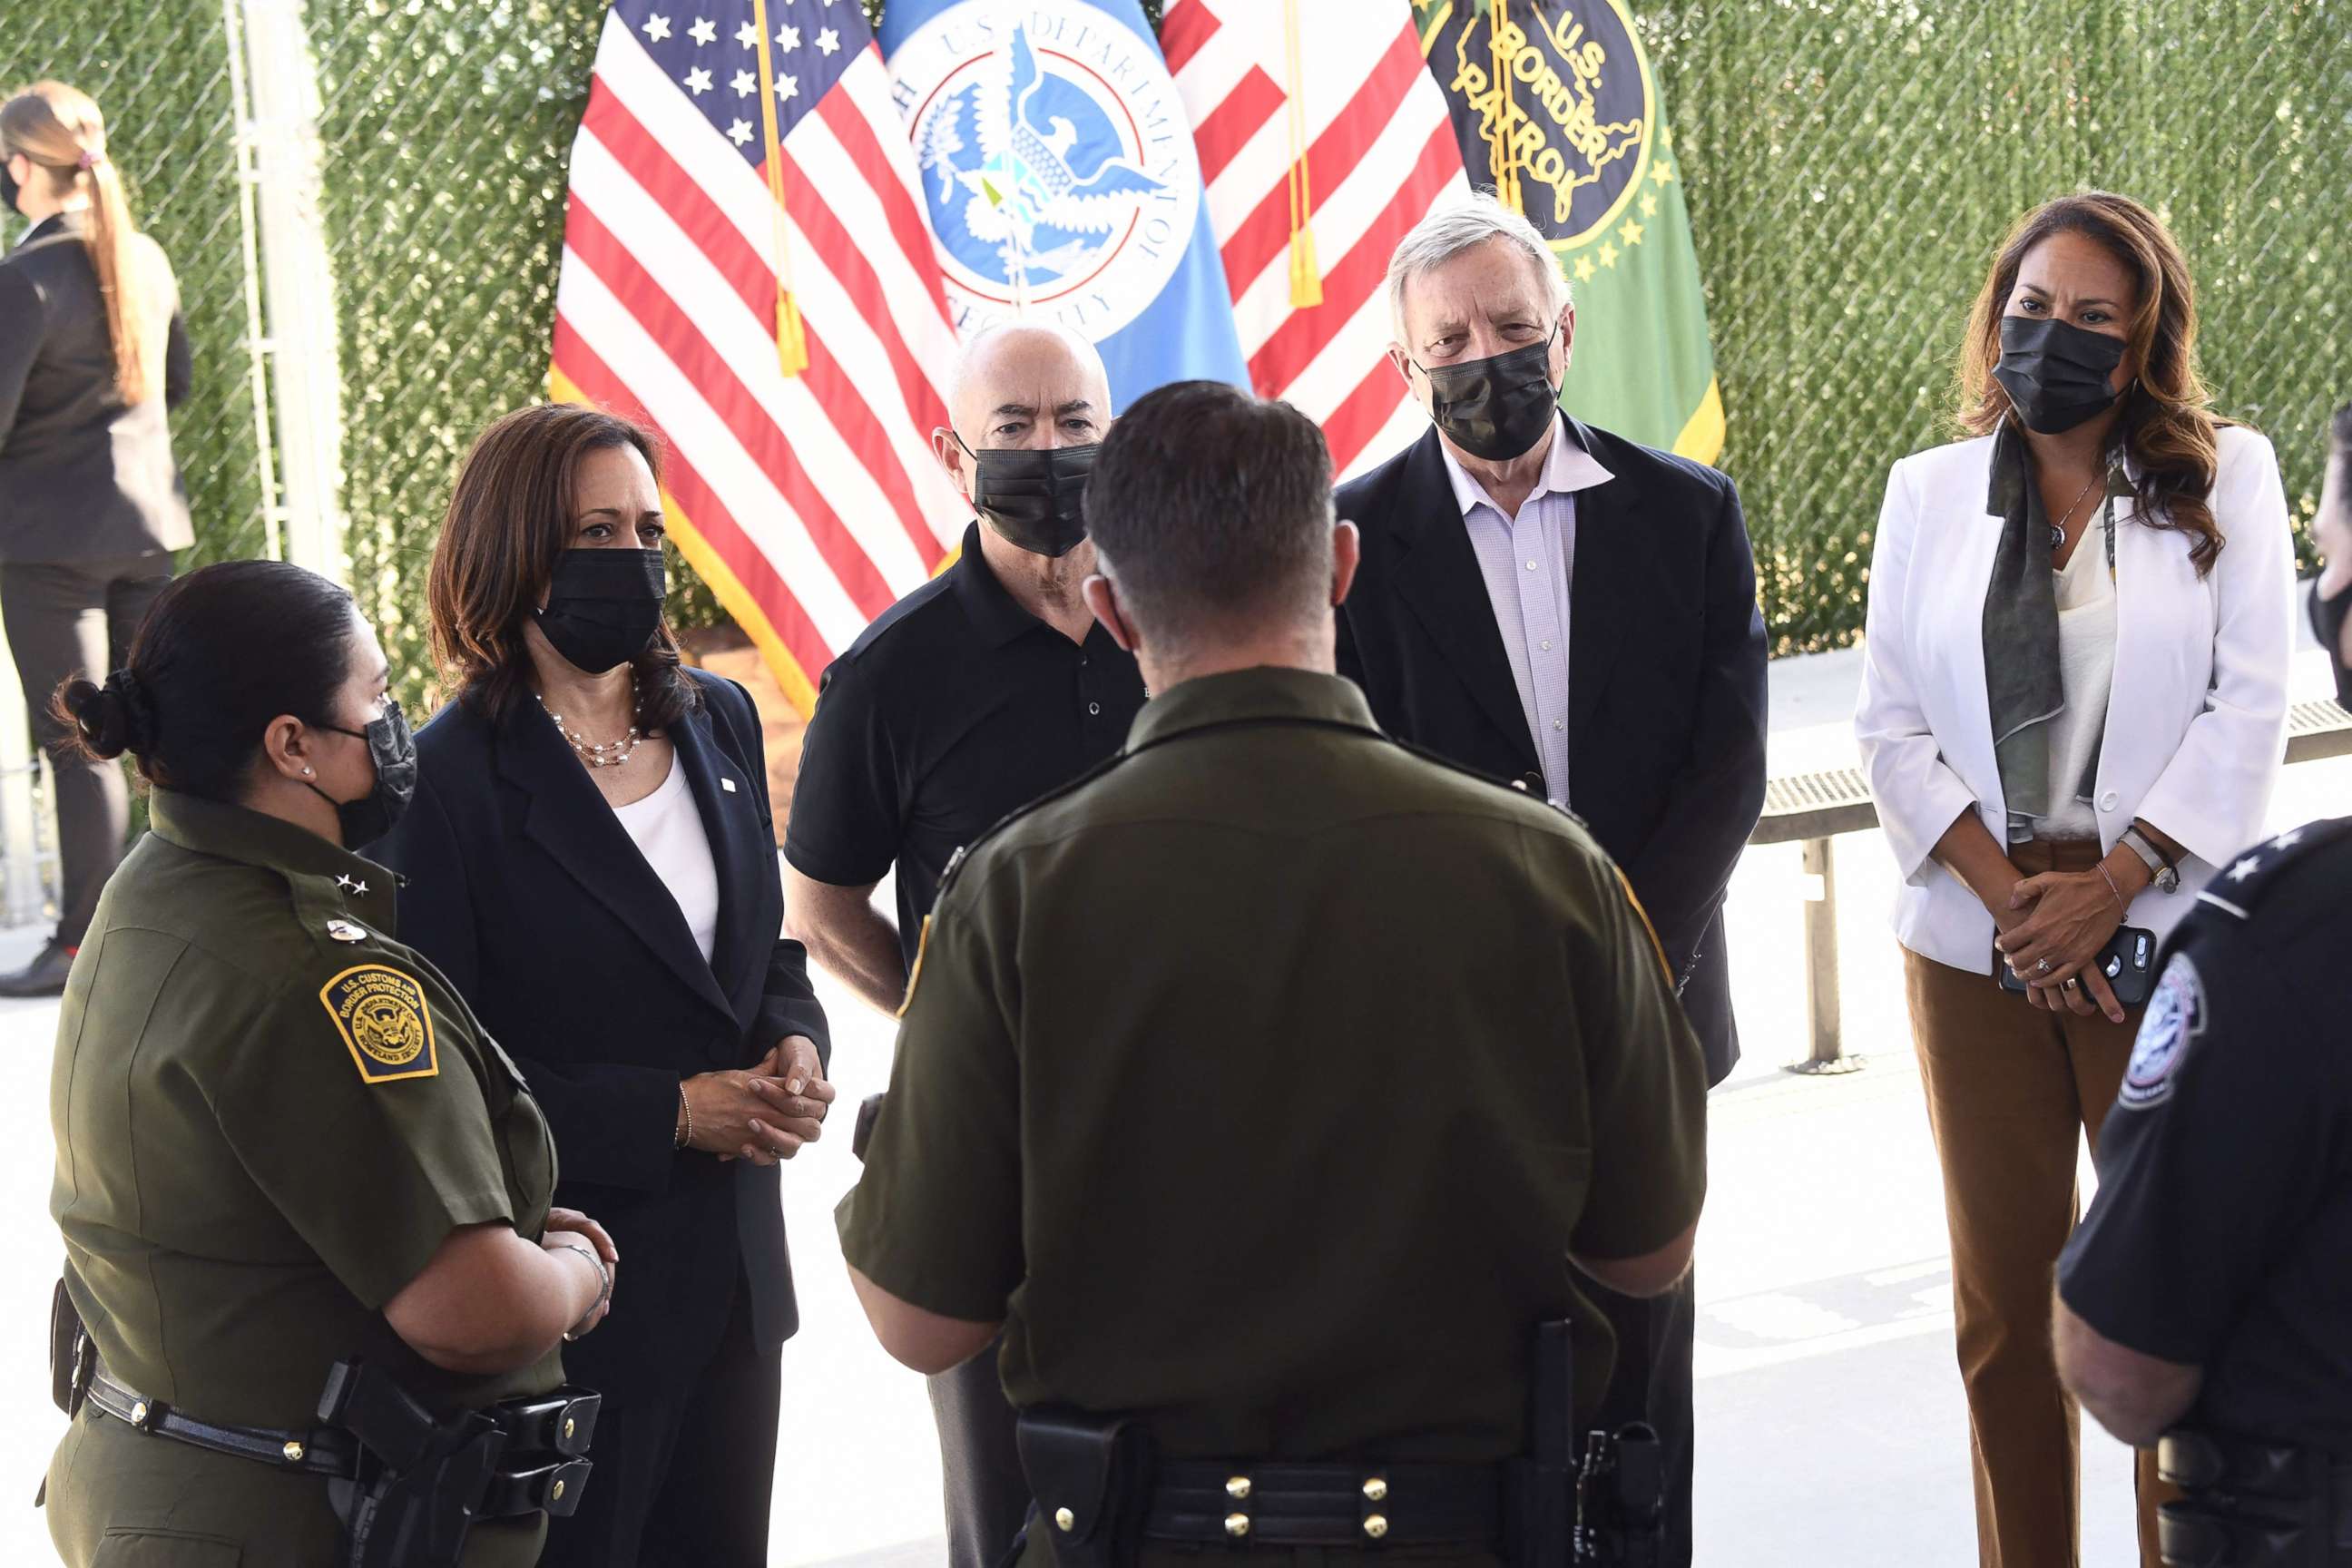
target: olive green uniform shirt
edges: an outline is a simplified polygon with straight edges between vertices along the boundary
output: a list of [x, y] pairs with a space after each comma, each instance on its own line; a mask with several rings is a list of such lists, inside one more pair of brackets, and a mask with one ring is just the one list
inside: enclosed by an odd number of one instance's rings
[[[386, 1368], [440, 1414], [561, 1384], [557, 1353], [499, 1377], [460, 1375], [430, 1365], [394, 1334], [381, 1311], [459, 1226], [506, 1221], [527, 1237], [541, 1234], [555, 1183], [555, 1154], [543, 1120], [511, 1064], [433, 966], [394, 939], [393, 874], [289, 824], [231, 805], [158, 792], [152, 825], [106, 888], [64, 996], [50, 1094], [58, 1158], [50, 1207], [65, 1236], [67, 1287], [111, 1378], [211, 1423], [306, 1431], [332, 1363], [355, 1353]], [[296, 1560], [334, 1536], [322, 1480], [127, 1431], [85, 1405], [51, 1467], [51, 1531], [68, 1563], [89, 1563], [101, 1531], [116, 1542], [97, 1560], [120, 1561], [125, 1531], [178, 1531], [242, 1542], [249, 1563]], [[541, 1525], [478, 1530], [467, 1561], [531, 1561]], [[527, 1534], [527, 1554], [488, 1550]]]
[[1658, 1250], [1696, 1221], [1704, 1194], [1704, 1066], [1644, 920], [1615, 869], [1577, 821], [1533, 798], [1423, 757], [1382, 736], [1352, 684], [1303, 670], [1263, 668], [1184, 682], [1145, 707], [1120, 760], [1007, 822], [971, 848], [943, 888], [911, 983], [888, 1098], [872, 1130], [864, 1177], [837, 1212], [847, 1260], [895, 1296], [948, 1317], [1007, 1323], [1000, 1365], [1011, 1401], [1143, 1414], [1165, 1455], [1206, 1458], [1495, 1460], [1524, 1449], [1531, 1331], [1540, 1320], [1574, 1318], [1582, 1407], [1595, 1406], [1612, 1359], [1606, 1321], [1578, 1292], [1567, 1254], [1612, 1260]]

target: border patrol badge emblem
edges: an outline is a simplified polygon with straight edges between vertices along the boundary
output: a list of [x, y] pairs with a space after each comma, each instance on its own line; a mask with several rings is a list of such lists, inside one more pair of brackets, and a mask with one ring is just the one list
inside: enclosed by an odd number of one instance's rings
[[437, 1060], [429, 1007], [422, 986], [411, 976], [382, 964], [366, 964], [345, 970], [328, 982], [319, 994], [366, 1082], [376, 1083], [437, 1075]]
[[2161, 1103], [2170, 1094], [2173, 1074], [2192, 1042], [2202, 1033], [2205, 1023], [2201, 977], [2187, 954], [2177, 954], [2168, 963], [2147, 1008], [2116, 1101], [2122, 1106], [2142, 1110]]
[[1607, 237], [1640, 195], [1658, 148], [1657, 97], [1649, 61], [1624, 0], [1538, 0], [1513, 4], [1499, 22], [1491, 5], [1458, 0], [1416, 2], [1436, 20], [1423, 23], [1423, 51], [1455, 111], [1456, 136], [1475, 184], [1479, 171], [1497, 169], [1516, 190], [1518, 206], [1562, 255]]

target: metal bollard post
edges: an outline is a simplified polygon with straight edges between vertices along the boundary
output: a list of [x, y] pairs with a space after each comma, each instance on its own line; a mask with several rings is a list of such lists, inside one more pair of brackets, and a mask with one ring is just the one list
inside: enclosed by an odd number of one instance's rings
[[1825, 837], [1802, 841], [1801, 864], [1806, 882], [1804, 934], [1811, 1047], [1809, 1058], [1797, 1070], [1815, 1073], [1850, 1070], [1860, 1064], [1843, 1051], [1832, 840]]

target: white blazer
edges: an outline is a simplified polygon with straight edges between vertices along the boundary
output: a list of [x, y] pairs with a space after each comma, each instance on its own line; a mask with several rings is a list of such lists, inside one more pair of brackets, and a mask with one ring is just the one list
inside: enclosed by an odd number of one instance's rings
[[[2189, 559], [2189, 536], [2136, 523], [2130, 500], [2116, 500], [2116, 650], [2094, 800], [2105, 848], [2137, 816], [2189, 850], [2178, 894], [2147, 890], [2132, 903], [2125, 923], [2168, 934], [2219, 867], [2259, 837], [2284, 755], [2294, 590], [2293, 539], [2274, 453], [2267, 438], [2242, 427], [2221, 428], [2211, 507], [2226, 542], [2210, 574], [2200, 578]], [[2007, 816], [1991, 733], [1981, 619], [2002, 519], [1985, 510], [1993, 441], [1988, 437], [1923, 451], [1894, 465], [1878, 527], [1869, 583], [1864, 675], [1855, 723], [1864, 770], [1904, 879], [1894, 919], [1903, 946], [1931, 961], [1989, 976], [1993, 971], [1995, 924], [1988, 910], [1929, 856], [1961, 813], [1975, 810], [1997, 842], [2006, 842]], [[2080, 548], [2103, 549], [2095, 523]]]

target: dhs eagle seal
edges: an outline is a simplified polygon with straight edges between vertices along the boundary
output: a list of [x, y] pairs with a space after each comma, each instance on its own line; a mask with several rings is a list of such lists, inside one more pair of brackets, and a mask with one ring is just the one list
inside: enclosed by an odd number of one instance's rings
[[964, 0], [931, 17], [891, 55], [895, 102], [907, 121], [946, 280], [950, 317], [962, 335], [1019, 313], [1038, 313], [1097, 342], [1119, 331], [1150, 305], [1174, 274], [1192, 238], [1202, 193], [1195, 151], [1175, 86], [1151, 43], [1078, 0]]
[[320, 996], [342, 1037], [364, 1081], [374, 1083], [436, 1076], [437, 1065], [430, 1011], [423, 988], [412, 976], [383, 964], [364, 964], [341, 972], [321, 989]]
[[2193, 961], [2185, 952], [2171, 957], [2147, 1007], [2117, 1098], [2117, 1104], [2129, 1109], [2146, 1109], [2162, 1103], [2172, 1093], [2173, 1075], [2189, 1048], [2204, 1031], [2206, 1022], [2203, 982]]
[[[1423, 49], [1453, 110], [1457, 136], [1474, 185], [1517, 186], [1517, 205], [1562, 255], [1607, 237], [1612, 228], [1625, 244], [1639, 244], [1640, 220], [1655, 215], [1655, 193], [1644, 191], [1645, 179], [1661, 184], [1672, 176], [1669, 164], [1653, 171], [1654, 144], [1661, 139], [1652, 68], [1622, 0], [1515, 0], [1505, 8], [1473, 0], [1416, 0], [1417, 8], [1438, 18], [1423, 29]], [[1652, 200], [1641, 212], [1628, 212], [1645, 195]]]

